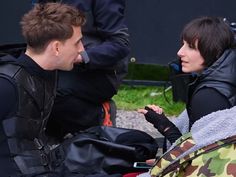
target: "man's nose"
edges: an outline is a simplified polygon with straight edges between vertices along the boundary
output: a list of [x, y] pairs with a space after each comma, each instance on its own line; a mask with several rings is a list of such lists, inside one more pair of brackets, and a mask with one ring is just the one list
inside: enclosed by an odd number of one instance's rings
[[79, 48], [79, 53], [85, 50], [84, 47], [83, 43], [81, 42], [80, 41]]

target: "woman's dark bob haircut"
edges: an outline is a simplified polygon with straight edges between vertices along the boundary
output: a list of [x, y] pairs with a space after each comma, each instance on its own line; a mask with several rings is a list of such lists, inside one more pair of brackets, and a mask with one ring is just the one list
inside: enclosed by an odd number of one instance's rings
[[181, 39], [185, 41], [194, 49], [199, 49], [200, 53], [204, 59], [204, 65], [208, 67], [209, 66], [213, 64], [223, 53], [226, 50], [235, 47], [235, 43], [234, 34], [232, 30], [228, 24], [222, 19], [224, 18], [210, 17], [201, 17], [196, 19], [195, 19], [188, 23], [184, 28], [182, 32]]

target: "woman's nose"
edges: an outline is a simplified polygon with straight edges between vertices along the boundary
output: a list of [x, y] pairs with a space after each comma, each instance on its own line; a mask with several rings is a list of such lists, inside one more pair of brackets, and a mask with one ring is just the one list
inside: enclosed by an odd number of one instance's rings
[[183, 46], [182, 46], [177, 53], [178, 56], [181, 57], [184, 55], [183, 52]]

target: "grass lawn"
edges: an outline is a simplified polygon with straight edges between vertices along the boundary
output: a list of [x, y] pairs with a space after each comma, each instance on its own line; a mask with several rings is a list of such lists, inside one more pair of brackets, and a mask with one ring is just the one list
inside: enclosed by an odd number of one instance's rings
[[138, 108], [142, 108], [146, 105], [150, 104], [154, 104], [158, 105], [164, 109], [166, 115], [171, 116], [177, 115], [184, 110], [185, 106], [185, 104], [181, 102], [173, 102], [172, 99], [172, 90], [170, 89], [166, 90], [168, 91], [164, 91], [165, 89], [164, 87], [150, 86], [136, 86], [122, 85], [119, 90], [117, 96], [116, 94], [113, 98], [115, 101], [118, 109], [131, 110], [137, 110]]

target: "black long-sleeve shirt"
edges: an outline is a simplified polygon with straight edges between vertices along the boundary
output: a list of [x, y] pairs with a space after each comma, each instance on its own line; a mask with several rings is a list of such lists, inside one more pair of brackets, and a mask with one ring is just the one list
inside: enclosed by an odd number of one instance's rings
[[[209, 114], [216, 111], [226, 109], [231, 107], [226, 97], [225, 97], [213, 88], [209, 88], [205, 87], [197, 92], [192, 98], [190, 102], [191, 111], [190, 109], [188, 113], [192, 117], [189, 119], [190, 123], [190, 125], [191, 127], [193, 123], [200, 119], [200, 118]], [[166, 138], [172, 143], [176, 141], [181, 135], [177, 129], [173, 129]]]
[[190, 100], [191, 111], [188, 113], [191, 115], [190, 124], [191, 125], [196, 121], [202, 117], [213, 112], [220, 110], [226, 109], [231, 107], [229, 102], [228, 102], [227, 98], [214, 89], [212, 88], [204, 88], [200, 90], [193, 96], [191, 102]]

